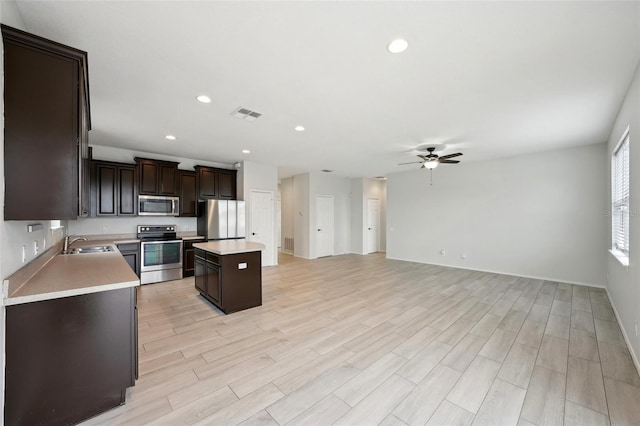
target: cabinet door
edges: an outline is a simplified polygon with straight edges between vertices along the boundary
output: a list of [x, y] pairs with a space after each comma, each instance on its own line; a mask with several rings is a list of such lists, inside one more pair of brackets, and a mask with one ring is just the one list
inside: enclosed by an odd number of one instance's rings
[[143, 161], [138, 163], [139, 171], [139, 193], [149, 195], [157, 195], [159, 191], [158, 181], [159, 173], [159, 167], [157, 163], [148, 161]]
[[[18, 220], [77, 219], [79, 198], [79, 160], [78, 155], [79, 135], [79, 90], [80, 62], [72, 57], [56, 54], [52, 42], [52, 50], [29, 46], [29, 41], [19, 40], [30, 36], [12, 34], [12, 30], [3, 26], [4, 56], [4, 175], [10, 178], [5, 179], [4, 220]], [[46, 46], [40, 39], [34, 46]]]
[[219, 306], [221, 299], [221, 286], [220, 267], [209, 262], [204, 263], [206, 267], [207, 285], [207, 293]]
[[236, 200], [236, 170], [219, 170], [218, 189], [218, 199], [229, 199]]
[[95, 194], [94, 194], [96, 202], [95, 211], [97, 216], [115, 216], [117, 213], [117, 188], [116, 184], [117, 178], [117, 169], [116, 165], [94, 162], [94, 172], [96, 181], [94, 186], [95, 190]]
[[200, 291], [201, 293], [206, 294], [207, 292], [207, 274], [206, 265], [204, 259], [199, 257], [194, 257], [195, 273], [195, 285], [196, 289]]
[[180, 200], [180, 216], [187, 217], [193, 217], [197, 216], [197, 203], [198, 199], [197, 182], [197, 175], [195, 172], [185, 171], [180, 171], [180, 190], [179, 194]]
[[199, 179], [199, 195], [201, 199], [216, 199], [218, 196], [218, 181], [219, 177], [218, 170], [211, 168], [207, 168], [203, 167], [198, 169]]
[[118, 212], [118, 216], [136, 215], [137, 198], [135, 177], [136, 177], [134, 166], [122, 167], [124, 166], [118, 166], [118, 202], [119, 200]]
[[170, 165], [161, 164], [159, 170], [160, 174], [159, 191], [159, 195], [168, 195], [173, 196], [178, 195], [178, 170], [176, 166]]
[[138, 263], [139, 265], [139, 258], [138, 253], [122, 253], [122, 255], [136, 275], [139, 275], [139, 271], [138, 273], [139, 268]]

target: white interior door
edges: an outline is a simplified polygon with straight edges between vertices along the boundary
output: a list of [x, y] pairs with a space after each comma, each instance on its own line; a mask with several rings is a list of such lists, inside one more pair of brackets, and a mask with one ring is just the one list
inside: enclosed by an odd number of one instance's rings
[[273, 193], [268, 191], [258, 191], [252, 190], [250, 193], [250, 218], [249, 231], [247, 236], [247, 240], [264, 244], [265, 248], [262, 252], [262, 266], [275, 265], [274, 256], [274, 202]]
[[316, 200], [316, 257], [332, 256], [334, 253], [334, 201], [333, 196], [317, 195]]
[[369, 198], [367, 202], [367, 228], [366, 232], [367, 240], [367, 249], [366, 253], [374, 253], [379, 251], [379, 233], [380, 213], [379, 200], [377, 199]]

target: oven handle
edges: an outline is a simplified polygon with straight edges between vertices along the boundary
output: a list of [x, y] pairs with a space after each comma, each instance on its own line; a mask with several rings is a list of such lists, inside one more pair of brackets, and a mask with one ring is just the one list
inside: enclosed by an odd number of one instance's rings
[[142, 241], [141, 244], [143, 245], [156, 244], [175, 243], [183, 243], [183, 240], [181, 239], [179, 240], [170, 240], [150, 241]]

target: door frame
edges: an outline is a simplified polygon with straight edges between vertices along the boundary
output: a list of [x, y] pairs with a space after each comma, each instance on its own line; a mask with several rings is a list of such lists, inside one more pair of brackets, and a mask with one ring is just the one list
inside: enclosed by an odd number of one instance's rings
[[335, 256], [335, 199], [334, 195], [330, 194], [316, 194], [315, 197], [314, 227], [311, 229], [318, 229], [319, 224], [318, 221], [318, 198], [323, 198], [330, 199], [332, 206], [331, 217], [332, 227], [330, 235], [331, 239], [331, 249], [330, 254], [321, 256], [319, 256], [318, 251], [318, 240], [316, 232], [315, 245], [315, 258], [322, 257]]
[[[379, 198], [368, 197], [366, 205], [366, 224], [364, 225], [366, 238], [365, 250], [362, 250], [367, 254], [376, 253], [380, 251], [380, 224], [381, 220], [380, 207], [381, 203]], [[376, 234], [376, 251], [369, 251], [369, 234], [368, 230], [369, 224], [369, 200], [373, 200], [377, 201], [378, 207]]]
[[250, 212], [246, 218], [248, 222], [247, 237], [249, 237], [253, 230], [252, 227], [253, 226], [252, 221], [253, 208], [251, 204], [253, 200], [252, 198], [254, 193], [270, 194], [272, 199], [271, 206], [271, 231], [272, 239], [270, 251], [271, 255], [271, 259], [267, 259], [263, 264], [262, 266], [266, 266], [264, 263], [268, 263], [268, 265], [277, 265], [277, 246], [276, 242], [275, 227], [275, 213], [274, 192], [269, 190], [255, 189], [249, 189], [249, 206]]

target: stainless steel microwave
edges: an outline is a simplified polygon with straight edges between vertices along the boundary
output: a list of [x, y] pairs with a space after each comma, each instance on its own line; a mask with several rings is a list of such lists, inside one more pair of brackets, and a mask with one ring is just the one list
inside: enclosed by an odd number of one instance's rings
[[160, 196], [142, 195], [138, 195], [138, 215], [143, 216], [179, 216], [179, 197]]

